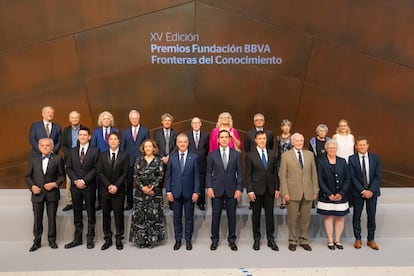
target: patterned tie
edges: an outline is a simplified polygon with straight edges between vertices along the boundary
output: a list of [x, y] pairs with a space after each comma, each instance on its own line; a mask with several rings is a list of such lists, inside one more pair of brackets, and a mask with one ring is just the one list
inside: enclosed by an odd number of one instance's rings
[[184, 153], [180, 153], [180, 159], [181, 173], [182, 173], [184, 169], [185, 163], [184, 164], [185, 158], [184, 160], [185, 155]]
[[137, 134], [137, 127], [132, 127], [134, 128], [133, 137], [134, 142], [136, 142]]
[[198, 149], [199, 143], [199, 136], [198, 132], [196, 133], [195, 134], [195, 140], [194, 138], [196, 148]]
[[105, 131], [105, 142], [108, 143], [108, 136], [109, 138], [108, 128], [106, 128]]
[[80, 163], [83, 164], [85, 156], [84, 147], [81, 148], [80, 159]]
[[49, 123], [47, 123], [45, 127], [46, 133], [47, 138], [50, 138], [50, 130]]
[[266, 156], [263, 148], [262, 151], [262, 162], [264, 166], [265, 169], [267, 169], [267, 163]]
[[165, 150], [165, 154], [168, 155], [170, 150], [170, 132], [168, 128], [165, 132], [165, 143], [166, 141]]
[[298, 155], [299, 163], [302, 169], [303, 169], [303, 162], [302, 155], [300, 151], [298, 151]]
[[226, 150], [223, 150], [222, 155], [222, 160], [224, 168], [227, 169], [228, 162], [226, 154]]
[[364, 154], [362, 157], [362, 168], [363, 178], [363, 182], [364, 188], [368, 188], [368, 182], [367, 173], [365, 159], [366, 156]]

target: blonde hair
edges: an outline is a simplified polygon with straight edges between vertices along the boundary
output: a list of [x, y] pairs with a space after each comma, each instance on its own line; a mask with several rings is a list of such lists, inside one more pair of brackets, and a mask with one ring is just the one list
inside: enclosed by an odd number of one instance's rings
[[344, 119], [341, 119], [338, 123], [338, 127], [336, 129], [336, 133], [339, 134], [340, 134], [339, 128], [339, 124], [342, 122], [347, 124], [347, 132], [345, 133], [350, 134], [352, 133], [350, 128], [349, 125], [348, 121]]
[[228, 112], [223, 112], [219, 114], [218, 119], [216, 126], [218, 129], [222, 124], [221, 122], [223, 117], [228, 117], [229, 119], [229, 127], [232, 128], [233, 128], [233, 122], [231, 114]]
[[115, 124], [113, 115], [109, 112], [107, 111], [105, 111], [99, 114], [97, 123], [99, 127], [102, 127], [102, 123], [103, 119], [104, 116], [108, 116], [109, 117], [111, 122], [110, 125], [110, 126], [114, 126], [114, 124]]

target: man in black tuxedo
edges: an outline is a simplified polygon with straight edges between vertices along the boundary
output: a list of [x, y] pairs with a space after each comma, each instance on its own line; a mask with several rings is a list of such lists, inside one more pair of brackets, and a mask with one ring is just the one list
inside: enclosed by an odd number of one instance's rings
[[227, 211], [228, 223], [228, 242], [230, 249], [237, 252], [236, 237], [236, 208], [237, 202], [240, 198], [243, 188], [241, 156], [239, 152], [229, 148], [230, 134], [227, 130], [220, 130], [218, 139], [219, 143], [219, 148], [208, 155], [207, 160], [206, 184], [208, 189], [208, 195], [212, 200], [212, 224], [211, 228], [212, 236], [211, 235], [212, 243], [210, 247], [211, 250], [216, 250], [218, 246], [220, 220], [224, 203]]
[[257, 113], [259, 114], [255, 114], [253, 119], [254, 127], [246, 133], [245, 139], [244, 142], [244, 149], [246, 153], [256, 148], [255, 135], [258, 131], [262, 131], [265, 132], [267, 141], [266, 144], [266, 148], [269, 149], [273, 150], [274, 142], [274, 137], [273, 133], [269, 130], [264, 128], [265, 120], [265, 118], [263, 114]]
[[279, 249], [275, 242], [274, 233], [274, 220], [273, 216], [274, 204], [274, 199], [279, 197], [279, 185], [277, 173], [276, 154], [271, 150], [266, 148], [267, 136], [264, 131], [257, 131], [255, 140], [257, 146], [247, 153], [246, 158], [246, 167], [247, 189], [248, 194], [252, 207], [252, 221], [254, 242], [253, 247], [254, 250], [260, 250], [260, 240], [261, 236], [260, 227], [261, 209], [264, 208], [266, 220], [266, 232], [268, 243], [268, 245], [272, 250], [279, 251]]
[[41, 138], [38, 143], [38, 149], [40, 153], [38, 156], [34, 156], [30, 159], [28, 172], [25, 176], [26, 183], [32, 194], [31, 196], [34, 218], [34, 226], [33, 230], [34, 236], [34, 242], [29, 251], [31, 252], [41, 248], [41, 241], [43, 230], [43, 221], [44, 205], [46, 204], [48, 220], [48, 236], [49, 246], [54, 249], [58, 248], [56, 241], [56, 215], [58, 204], [60, 197], [59, 186], [64, 182], [65, 178], [64, 162], [60, 157], [52, 152], [54, 146], [52, 138]]
[[31, 126], [29, 134], [29, 141], [32, 147], [31, 157], [36, 157], [41, 154], [38, 147], [38, 143], [41, 138], [51, 138], [54, 142], [52, 152], [57, 155], [61, 146], [61, 142], [62, 132], [60, 126], [52, 122], [53, 120], [55, 111], [53, 107], [47, 106], [42, 108], [42, 121], [38, 122], [34, 122]]
[[205, 197], [205, 181], [206, 177], [207, 157], [209, 150], [209, 135], [201, 130], [202, 123], [199, 117], [194, 117], [191, 121], [192, 130], [187, 133], [189, 142], [188, 150], [193, 153], [197, 154], [198, 158], [199, 165], [200, 183], [200, 194], [197, 203], [199, 209], [204, 211], [206, 202]]
[[[76, 111], [71, 111], [69, 114], [69, 119], [70, 125], [64, 128], [62, 136], [62, 140], [61, 144], [64, 155], [65, 164], [72, 148], [76, 148], [79, 145], [78, 136], [79, 129], [85, 127], [80, 124], [80, 113]], [[67, 211], [73, 208], [71, 192], [71, 182], [69, 178], [67, 178], [66, 183], [66, 205], [63, 209], [63, 211]]]
[[98, 166], [98, 174], [101, 180], [101, 183], [99, 189], [101, 190], [103, 218], [103, 229], [105, 242], [101, 248], [103, 250], [108, 249], [112, 244], [111, 215], [112, 210], [114, 214], [116, 233], [116, 247], [119, 251], [123, 249], [122, 239], [124, 238], [124, 213], [125, 187], [125, 180], [128, 172], [129, 160], [128, 153], [120, 151], [120, 135], [116, 132], [114, 132], [109, 134], [108, 140], [109, 150], [101, 153], [99, 157]]
[[88, 219], [87, 244], [87, 248], [90, 249], [94, 248], [95, 227], [96, 219], [95, 212], [96, 190], [96, 184], [97, 164], [100, 152], [98, 148], [91, 146], [89, 142], [91, 138], [91, 134], [89, 128], [81, 127], [78, 132], [78, 138], [79, 144], [76, 148], [71, 149], [67, 156], [66, 168], [71, 182], [71, 191], [73, 202], [73, 210], [75, 230], [73, 241], [65, 245], [65, 248], [71, 248], [82, 244], [83, 220], [82, 212], [83, 208], [83, 201], [85, 203]]
[[149, 139], [149, 133], [148, 129], [140, 125], [140, 113], [135, 110], [131, 110], [129, 114], [129, 119], [131, 126], [124, 130], [121, 136], [121, 150], [127, 152], [129, 156], [129, 168], [127, 177], [126, 182], [126, 198], [127, 202], [125, 210], [129, 210], [132, 209], [133, 203], [133, 182], [134, 166], [136, 159], [142, 155], [139, 149], [141, 144], [144, 140]]

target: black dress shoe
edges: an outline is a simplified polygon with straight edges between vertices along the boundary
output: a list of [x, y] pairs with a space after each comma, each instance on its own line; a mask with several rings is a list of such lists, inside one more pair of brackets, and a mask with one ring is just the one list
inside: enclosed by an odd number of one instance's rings
[[106, 241], [104, 241], [106, 242], [102, 245], [101, 250], [105, 250], [112, 246], [112, 241], [110, 240]]
[[267, 244], [269, 248], [270, 247], [272, 250], [276, 251], [279, 251], [279, 249], [275, 242], [275, 241], [272, 240], [267, 242], [269, 243]]
[[31, 252], [35, 251], [41, 247], [41, 244], [39, 243], [34, 243], [29, 250]]
[[300, 244], [301, 247], [307, 251], [312, 251], [312, 249], [310, 245], [308, 244]]
[[58, 248], [58, 244], [57, 246], [56, 242], [52, 241], [54, 242], [49, 242], [49, 246], [53, 249], [57, 249]]
[[288, 248], [289, 248], [290, 251], [296, 251], [296, 244], [289, 244]]
[[67, 249], [72, 248], [77, 246], [82, 245], [82, 241], [74, 240], [73, 241], [69, 243], [64, 245], [64, 248]]
[[126, 211], [131, 210], [132, 209], [132, 205], [128, 205], [123, 209]]
[[68, 204], [61, 210], [64, 211], [68, 211], [72, 209], [73, 209], [73, 205], [72, 204]]
[[122, 250], [124, 247], [122, 241], [123, 240], [117, 240], [116, 242], [116, 246], [117, 250]]
[[173, 248], [174, 251], [179, 250], [181, 246], [181, 241], [176, 241]]
[[100, 204], [98, 204], [95, 209], [97, 210], [101, 210], [102, 209], [102, 205]]
[[218, 242], [216, 241], [214, 241], [211, 243], [210, 250], [216, 250], [218, 246]]
[[94, 241], [90, 240], [92, 241], [88, 241], [87, 244], [87, 249], [93, 249], [95, 246]]
[[238, 249], [237, 244], [236, 246], [235, 242], [229, 242], [229, 247], [230, 247], [232, 251], [237, 251]]
[[186, 250], [192, 250], [192, 242], [190, 241], [186, 241]]
[[200, 204], [199, 207], [200, 210], [205, 211], [206, 209], [204, 204]]
[[259, 240], [255, 240], [253, 246], [253, 250], [260, 250], [260, 241]]

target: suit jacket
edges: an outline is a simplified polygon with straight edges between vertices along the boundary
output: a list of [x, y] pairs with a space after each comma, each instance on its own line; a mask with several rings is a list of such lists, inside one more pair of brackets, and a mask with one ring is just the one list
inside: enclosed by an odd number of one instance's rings
[[175, 198], [191, 199], [193, 193], [200, 194], [200, 179], [198, 158], [196, 154], [188, 151], [186, 158], [183, 172], [181, 172], [181, 167], [179, 159], [180, 158], [178, 150], [169, 156], [169, 160], [167, 165], [166, 178], [166, 193], [171, 192]]
[[[250, 150], [256, 149], [256, 147], [255, 136], [257, 132], [256, 128], [252, 128], [254, 129], [249, 130], [246, 134], [244, 142], [244, 150], [246, 153], [252, 151]], [[263, 129], [267, 137], [267, 139], [266, 148], [269, 149], [273, 150], [274, 144], [274, 137], [273, 133], [269, 130], [267, 129]]]
[[[64, 154], [64, 159], [67, 160], [67, 157], [72, 148], [72, 126], [70, 125], [66, 127], [65, 127], [62, 134], [61, 146]], [[84, 128], [84, 126], [80, 124], [80, 128]], [[77, 146], [79, 146], [79, 142], [77, 139]]]
[[340, 157], [336, 157], [336, 164], [333, 169], [329, 162], [327, 156], [322, 158], [318, 158], [317, 162], [318, 174], [318, 181], [320, 189], [319, 194], [319, 199], [324, 202], [329, 201], [329, 196], [337, 193], [341, 194], [342, 198], [341, 202], [346, 202], [350, 185], [350, 179], [348, 166], [345, 159]]
[[[167, 155], [165, 151], [166, 151], [166, 143], [164, 133], [164, 129], [162, 128], [157, 130], [154, 133], [154, 139], [158, 147], [158, 156], [162, 158], [163, 157]], [[169, 154], [173, 153], [177, 149], [176, 142], [176, 138], [178, 134], [178, 132], [171, 128], [170, 129], [169, 149]]]
[[[41, 154], [38, 148], [38, 143], [41, 138], [47, 138], [46, 130], [43, 121], [39, 121], [41, 122], [36, 122], [32, 124], [30, 129], [29, 136], [29, 140], [32, 147], [31, 157], [32, 156], [33, 157], [41, 155]], [[58, 152], [61, 146], [62, 133], [61, 128], [60, 126], [52, 122], [51, 124], [52, 126], [50, 132], [50, 138], [53, 140], [54, 144], [53, 153], [58, 154]]]
[[[382, 173], [382, 166], [379, 158], [376, 154], [368, 153], [369, 169], [369, 182], [368, 189], [373, 192], [374, 196], [380, 196], [380, 185]], [[363, 183], [363, 175], [358, 153], [357, 153], [349, 157], [349, 166], [352, 184], [352, 196], [360, 196], [360, 193], [365, 189]]]
[[60, 156], [55, 154], [52, 154], [49, 160], [46, 172], [46, 174], [43, 173], [42, 164], [42, 160], [41, 155], [36, 156], [31, 158], [29, 163], [29, 167], [28, 171], [25, 176], [26, 183], [29, 189], [34, 185], [38, 186], [41, 190], [40, 194], [36, 195], [32, 193], [31, 200], [33, 202], [41, 202], [46, 199], [48, 201], [58, 201], [60, 198], [60, 193], [59, 188], [55, 188], [50, 191], [45, 190], [43, 186], [47, 183], [52, 182], [56, 182], [59, 187], [65, 180], [66, 176], [64, 167], [64, 163]]
[[271, 150], [267, 150], [268, 159], [266, 169], [262, 161], [261, 154], [260, 156], [255, 146], [251, 151], [247, 153], [246, 158], [246, 165], [247, 191], [248, 193], [253, 192], [257, 195], [263, 195], [267, 192], [274, 195], [275, 190], [279, 190], [279, 183], [278, 179], [276, 157], [275, 153]]
[[233, 197], [236, 190], [243, 190], [242, 166], [241, 161], [241, 156], [240, 152], [230, 149], [229, 155], [229, 159], [228, 164], [225, 170], [221, 157], [220, 148], [208, 154], [207, 161], [206, 184], [206, 188], [213, 188], [216, 197], [220, 197], [225, 195], [228, 197]]
[[200, 131], [199, 143], [198, 148], [196, 148], [193, 133], [193, 131], [191, 131], [187, 133], [189, 141], [188, 151], [189, 149], [189, 151], [197, 154], [200, 167], [200, 171], [201, 173], [205, 173], [206, 172], [207, 164], [207, 157], [209, 150], [209, 134], [208, 134], [204, 132]]
[[313, 195], [319, 192], [317, 171], [313, 153], [307, 150], [302, 150], [302, 157], [304, 161], [304, 168], [302, 169], [296, 156], [294, 149], [292, 149], [282, 154], [281, 158], [280, 173], [280, 184], [282, 196], [289, 195], [292, 201], [300, 201], [304, 195], [305, 200], [313, 200]]
[[83, 179], [87, 188], [92, 185], [94, 188], [96, 184], [97, 165], [100, 153], [99, 149], [91, 145], [90, 144], [84, 158], [83, 163], [80, 162], [79, 151], [80, 153], [80, 146], [71, 149], [67, 157], [67, 164], [66, 162], [67, 173], [71, 180], [71, 188], [77, 189], [76, 184], [75, 186], [74, 181], [79, 179]]
[[[91, 145], [99, 148], [101, 152], [103, 152], [109, 150], [109, 146], [105, 141], [103, 135], [103, 129], [101, 126], [93, 131], [91, 143]], [[113, 127], [110, 127], [110, 133], [117, 132], [119, 133], [118, 129]]]
[[[111, 163], [110, 150], [100, 153], [98, 164], [98, 174], [101, 181], [101, 186], [98, 188], [101, 189], [101, 195], [107, 198], [119, 195], [125, 193], [125, 180], [127, 175], [129, 164], [129, 158], [126, 152], [119, 151], [113, 169], [111, 167]], [[110, 184], [116, 185], [118, 189], [117, 194], [113, 195], [108, 192], [108, 188]]]
[[134, 141], [132, 131], [132, 127], [130, 127], [126, 129], [122, 132], [121, 139], [121, 147], [120, 145], [121, 150], [127, 152], [129, 156], [129, 166], [132, 167], [135, 163], [136, 159], [142, 155], [140, 151], [140, 146], [144, 140], [149, 139], [149, 133], [148, 129], [140, 125], [139, 129], [137, 133], [136, 141]]

